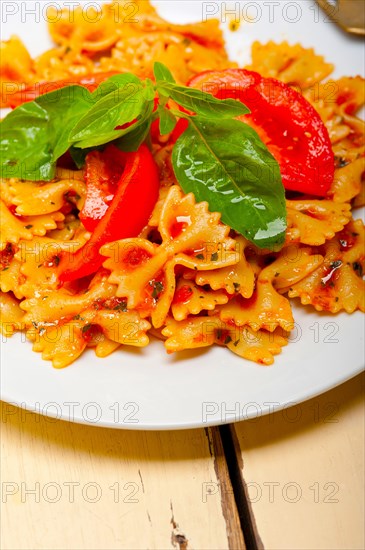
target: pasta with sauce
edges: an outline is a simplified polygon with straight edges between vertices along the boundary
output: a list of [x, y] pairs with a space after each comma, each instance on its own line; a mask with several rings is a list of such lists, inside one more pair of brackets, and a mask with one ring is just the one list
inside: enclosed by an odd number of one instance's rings
[[[206, 202], [197, 202], [192, 193], [184, 194], [177, 181], [171, 163], [172, 147], [168, 136], [160, 136], [152, 142], [153, 154], [159, 170], [160, 184], [159, 197], [148, 223], [139, 236], [105, 244], [99, 251], [106, 258], [101, 268], [91, 277], [60, 284], [58, 266], [61, 254], [78, 251], [89, 241], [90, 235], [78, 215], [85, 200], [86, 188], [83, 170], [58, 167], [53, 182], [23, 181], [15, 178], [1, 179], [0, 298], [2, 334], [9, 336], [18, 330], [25, 331], [35, 350], [59, 369], [75, 361], [87, 348], [93, 348], [98, 357], [105, 357], [122, 346], [144, 347], [149, 343], [149, 334], [163, 339], [168, 353], [220, 344], [243, 358], [269, 365], [286, 344], [294, 323], [290, 299], [298, 298], [303, 305], [331, 313], [364, 311], [364, 223], [352, 218], [352, 208], [364, 205], [364, 124], [355, 114], [364, 103], [364, 80], [359, 77], [343, 77], [336, 81], [326, 81], [334, 67], [310, 49], [270, 42], [266, 44], [253, 43], [251, 69], [297, 87], [319, 113], [329, 133], [336, 161], [335, 177], [326, 198], [293, 194], [287, 197], [287, 226], [285, 242], [280, 251], [261, 250], [223, 224], [218, 213], [210, 212]], [[153, 78], [153, 61], [158, 58], [170, 68], [178, 82], [183, 83], [203, 70], [224, 69], [237, 66], [228, 60], [218, 23], [214, 20], [194, 25], [174, 25], [163, 20], [147, 2], [139, 2], [139, 24], [116, 21], [111, 5], [103, 5], [102, 17], [96, 25], [88, 24], [78, 11], [72, 24], [64, 11], [60, 21], [48, 24], [56, 47], [33, 60], [17, 36], [1, 45], [1, 72], [3, 81], [23, 86], [112, 71], [133, 73]], [[2, 95], [2, 106], [9, 105], [9, 96]], [[326, 101], [330, 88], [332, 101]]]

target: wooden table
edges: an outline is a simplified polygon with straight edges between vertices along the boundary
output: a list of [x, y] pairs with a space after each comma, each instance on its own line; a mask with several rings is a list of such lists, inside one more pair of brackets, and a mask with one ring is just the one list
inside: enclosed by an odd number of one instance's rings
[[182, 550], [263, 548], [270, 549], [361, 549], [365, 547], [363, 520], [364, 516], [364, 376], [360, 375], [328, 393], [297, 406], [259, 418], [220, 428], [172, 432], [134, 432], [83, 426], [34, 415], [3, 403], [1, 429], [1, 549], [18, 549], [178, 549]]

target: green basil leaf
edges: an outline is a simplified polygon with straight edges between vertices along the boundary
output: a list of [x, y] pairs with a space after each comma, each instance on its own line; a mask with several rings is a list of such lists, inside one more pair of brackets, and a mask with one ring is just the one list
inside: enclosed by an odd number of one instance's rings
[[250, 113], [250, 111], [244, 104], [237, 100], [231, 99], [227, 99], [221, 100], [217, 99], [211, 94], [196, 89], [163, 82], [158, 84], [158, 91], [164, 94], [168, 94], [170, 98], [183, 107], [198, 114], [207, 118], [226, 118], [230, 119], [234, 117]]
[[126, 74], [125, 85], [121, 86], [98, 101], [95, 104], [78, 122], [69, 137], [70, 143], [73, 143], [76, 147], [85, 148], [94, 147], [109, 142], [123, 135], [125, 129], [116, 130], [117, 126], [122, 126], [131, 122], [139, 117], [143, 111], [147, 101], [144, 95], [144, 88], [138, 78], [132, 75]]
[[238, 120], [224, 120], [218, 121], [196, 117], [190, 117], [189, 126], [176, 142], [172, 157], [175, 174], [185, 193], [193, 192], [197, 201], [207, 201], [211, 211], [221, 212], [222, 221], [241, 234], [260, 248], [276, 247], [284, 243], [286, 226], [286, 215], [285, 196], [278, 164], [252, 128]]
[[82, 86], [69, 86], [49, 93], [39, 97], [35, 101], [23, 104], [10, 113], [0, 124], [0, 130], [1, 176], [7, 178], [14, 177], [36, 181], [43, 180], [50, 180], [54, 177], [56, 160], [69, 149], [68, 135], [77, 121], [90, 107], [92, 100], [90, 92]]
[[71, 146], [69, 150], [69, 152], [72, 158], [78, 169], [84, 168], [86, 156], [92, 151], [95, 150], [103, 150], [104, 147], [102, 146], [94, 148], [84, 149], [80, 149], [73, 146]]
[[131, 73], [123, 73], [121, 74], [117, 74], [110, 77], [106, 80], [100, 83], [96, 90], [92, 94], [93, 101], [95, 102], [99, 101], [111, 93], [118, 94], [118, 89], [122, 88], [131, 82], [136, 82], [139, 80], [136, 76]]
[[154, 75], [156, 80], [156, 82], [163, 82], [174, 83], [176, 82], [172, 74], [168, 68], [163, 64], [159, 62], [155, 62], [153, 68]]
[[176, 117], [171, 113], [169, 109], [165, 108], [166, 107], [158, 106], [157, 113], [159, 117], [159, 130], [161, 135], [165, 135], [171, 133], [174, 129], [176, 125], [177, 121]]
[[125, 136], [115, 141], [115, 145], [123, 151], [128, 152], [133, 152], [138, 150], [140, 146], [147, 138], [149, 134], [151, 125], [151, 120], [144, 120], [143, 122], [139, 123], [134, 126], [132, 131]]
[[144, 141], [148, 138], [152, 121], [152, 115], [154, 107], [154, 102], [152, 101], [145, 106], [145, 110], [140, 119], [132, 126], [128, 129], [129, 131], [122, 137], [118, 139], [115, 143], [115, 145], [124, 151], [128, 152], [132, 152], [137, 150]]

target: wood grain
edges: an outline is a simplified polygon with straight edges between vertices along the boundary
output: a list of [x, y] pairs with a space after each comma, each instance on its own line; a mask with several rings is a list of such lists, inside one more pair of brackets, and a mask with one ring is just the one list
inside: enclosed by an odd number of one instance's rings
[[[1, 429], [1, 486], [2, 490], [1, 527], [1, 546], [4, 550], [21, 549], [160, 549], [176, 548], [182, 550], [244, 548], [243, 541], [232, 491], [222, 465], [224, 461], [219, 443], [219, 432], [196, 430], [173, 432], [134, 432], [77, 425], [32, 414], [3, 403]], [[225, 517], [227, 508], [231, 517]]]
[[242, 473], [260, 537], [265, 548], [272, 550], [299, 549], [313, 550], [326, 549], [365, 549], [364, 526], [365, 509], [364, 500], [364, 473], [365, 469], [364, 448], [365, 422], [364, 391], [364, 375], [360, 375], [346, 383], [316, 398], [283, 411], [235, 425], [230, 428], [237, 438], [236, 449], [241, 455]]

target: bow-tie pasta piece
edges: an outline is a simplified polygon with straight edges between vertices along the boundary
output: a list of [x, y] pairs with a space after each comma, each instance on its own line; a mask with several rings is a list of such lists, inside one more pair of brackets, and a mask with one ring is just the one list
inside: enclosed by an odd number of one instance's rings
[[193, 349], [212, 346], [215, 343], [226, 346], [234, 353], [244, 358], [263, 364], [268, 365], [273, 363], [273, 356], [281, 352], [282, 347], [287, 344], [287, 334], [281, 330], [277, 330], [271, 333], [261, 330], [256, 332], [247, 327], [237, 327], [231, 324], [224, 323], [214, 314], [209, 317], [204, 316], [196, 317], [190, 317], [182, 321], [176, 321], [170, 318], [167, 321], [166, 326], [162, 331], [162, 335], [166, 337], [165, 346], [168, 353], [178, 352], [187, 349]]
[[218, 318], [203, 316], [193, 316], [181, 321], [177, 321], [172, 318], [167, 318], [166, 325], [161, 332], [162, 336], [166, 337], [165, 346], [168, 353], [172, 353], [188, 349], [192, 349], [204, 347], [208, 347], [214, 344], [216, 337], [216, 330], [218, 330], [221, 324]]
[[274, 361], [274, 355], [280, 354], [283, 347], [287, 345], [288, 341], [288, 334], [281, 329], [277, 329], [273, 332], [262, 330], [255, 331], [248, 327], [234, 327], [226, 325], [217, 332], [216, 343], [226, 346], [229, 350], [243, 358], [265, 365], [271, 365]]
[[161, 218], [159, 226], [159, 231], [161, 235], [164, 246], [174, 254], [181, 252], [193, 256], [201, 255], [205, 262], [221, 262], [223, 257], [217, 257], [219, 245], [224, 244], [227, 250], [232, 249], [235, 243], [229, 236], [229, 227], [220, 223], [220, 213], [209, 213], [207, 202], [196, 203], [192, 192], [184, 196], [180, 188], [176, 186], [172, 186], [169, 191], [161, 213]]
[[16, 213], [23, 216], [42, 215], [58, 211], [68, 202], [78, 207], [79, 211], [82, 207], [84, 198], [86, 194], [86, 188], [85, 183], [77, 179], [67, 179], [44, 184], [39, 184], [27, 181], [14, 181], [10, 189], [12, 196], [12, 204], [16, 206]]
[[33, 236], [31, 231], [25, 227], [21, 221], [16, 217], [12, 214], [3, 201], [0, 201], [0, 250], [4, 250], [7, 244], [7, 243], [16, 244], [18, 243], [20, 239], [31, 240]]
[[356, 145], [359, 138], [363, 132], [363, 125], [361, 120], [353, 115], [364, 105], [365, 98], [364, 79], [359, 76], [355, 77], [344, 77], [337, 80], [332, 80], [322, 83], [318, 86], [307, 91], [304, 94], [306, 98], [314, 107], [319, 113], [329, 132], [330, 138], [333, 144], [345, 139], [347, 136], [351, 136], [354, 145]]
[[21, 263], [20, 272], [23, 278], [23, 282], [19, 285], [19, 291], [24, 297], [28, 298], [49, 289], [54, 291], [59, 287], [58, 268], [62, 254], [72, 254], [85, 244], [88, 234], [84, 233], [83, 238], [73, 241], [58, 241], [45, 237], [35, 237], [30, 241], [19, 241], [17, 251], [14, 257]]
[[167, 315], [174, 295], [176, 283], [175, 268], [178, 264], [195, 270], [209, 270], [236, 263], [239, 259], [235, 249], [236, 242], [228, 236], [229, 228], [220, 223], [220, 214], [208, 212], [207, 203], [196, 203], [192, 194], [184, 196], [178, 186], [171, 186], [161, 212], [161, 218], [158, 228], [162, 241], [161, 245], [156, 245], [144, 239], [127, 239], [108, 244], [101, 248], [101, 253], [109, 258], [102, 265], [111, 272], [109, 282], [118, 285], [117, 296], [126, 296], [130, 310], [138, 308], [150, 313], [154, 327], [161, 327]]
[[245, 254], [245, 250], [250, 244], [247, 240], [240, 236], [237, 240], [236, 250], [239, 255], [239, 259], [238, 263], [215, 270], [204, 271], [196, 273], [195, 281], [199, 285], [209, 285], [213, 290], [224, 289], [230, 294], [240, 293], [242, 297], [247, 298], [251, 297], [253, 293], [255, 284], [255, 275], [254, 270], [246, 258]]
[[292, 85], [297, 86], [301, 89], [309, 88], [314, 84], [329, 75], [333, 70], [333, 65], [326, 62], [322, 56], [316, 54], [312, 48], [303, 48], [300, 44], [290, 45], [286, 41], [278, 44], [271, 41], [265, 44], [255, 41], [252, 46], [252, 65], [246, 67], [247, 69], [259, 72], [262, 76], [276, 78]]
[[33, 342], [33, 350], [42, 353], [43, 360], [50, 360], [55, 368], [64, 368], [77, 359], [87, 347], [97, 347], [106, 338], [115, 342], [114, 350], [121, 344], [138, 347], [145, 347], [149, 341], [147, 334], [151, 324], [140, 318], [136, 312], [116, 310], [111, 311], [87, 309], [72, 320], [63, 324], [52, 324], [40, 328], [36, 325], [27, 332], [27, 337]]
[[202, 287], [197, 286], [194, 282], [180, 279], [177, 285], [176, 291], [172, 302], [171, 309], [174, 319], [178, 321], [186, 319], [189, 314], [198, 315], [202, 310], [206, 310], [210, 311], [214, 310], [217, 305], [221, 305], [228, 302], [228, 297], [226, 292], [222, 291], [207, 290]]
[[28, 51], [22, 41], [17, 36], [13, 36], [8, 40], [1, 42], [0, 59], [1, 88], [0, 103], [0, 107], [8, 107], [9, 96], [11, 96], [8, 85], [13, 82], [17, 82], [16, 90], [17, 90], [26, 83], [31, 81], [34, 76], [34, 63]]
[[[226, 323], [232, 323], [237, 326], [249, 326], [255, 331], [265, 329], [272, 332], [279, 326], [286, 331], [292, 330], [294, 326], [294, 321], [289, 301], [283, 296], [279, 294], [275, 287], [275, 280], [281, 272], [283, 278], [285, 275], [300, 277], [306, 275], [302, 271], [302, 264], [296, 265], [295, 261], [291, 262], [285, 255], [279, 257], [272, 263], [261, 271], [256, 282], [256, 288], [251, 298], [245, 299], [239, 295], [232, 299], [225, 305], [218, 307], [221, 320]], [[308, 258], [309, 270], [313, 270], [319, 264]]]
[[119, 342], [115, 342], [106, 337], [103, 333], [102, 335], [102, 339], [101, 337], [95, 346], [95, 355], [100, 358], [104, 358], [108, 356], [122, 346]]
[[23, 330], [24, 326], [23, 319], [24, 312], [20, 309], [19, 303], [11, 293], [0, 292], [0, 333], [4, 335], [5, 337], [10, 336], [16, 331]]
[[349, 204], [345, 203], [336, 203], [326, 200], [287, 200], [287, 222], [288, 226], [286, 238], [287, 242], [298, 242], [313, 246], [318, 246], [330, 239], [348, 223], [351, 217], [351, 208]]
[[37, 216], [28, 216], [22, 217], [22, 222], [27, 229], [35, 236], [45, 236], [49, 231], [56, 230], [59, 224], [64, 221], [65, 217], [61, 212], [56, 212]]
[[41, 353], [44, 360], [51, 361], [55, 368], [63, 368], [69, 365], [77, 359], [83, 352], [87, 346], [87, 342], [83, 335], [84, 322], [75, 320], [71, 322], [59, 325], [43, 326], [39, 329], [37, 325], [27, 331], [27, 338], [33, 342], [33, 351]]
[[338, 234], [330, 241], [323, 245], [324, 260], [322, 265], [312, 273], [288, 289], [288, 296], [292, 298], [299, 297], [303, 305], [311, 304], [319, 311], [328, 311], [332, 313], [336, 313], [344, 309], [349, 314], [358, 309], [365, 311], [365, 283], [363, 279], [364, 267], [364, 250], [365, 245], [364, 224], [360, 219], [349, 223], [342, 232]]
[[[103, 5], [102, 8], [97, 9], [91, 4], [89, 17], [86, 21], [83, 10], [79, 7], [73, 11], [73, 15], [71, 20], [69, 9], [66, 8], [59, 13], [59, 9], [53, 8], [51, 5], [47, 13], [49, 20], [49, 29], [52, 37], [57, 44], [68, 46], [77, 51], [81, 50], [89, 53], [104, 52], [112, 47], [117, 41], [120, 35], [117, 28], [116, 21], [117, 20], [115, 8], [117, 3]], [[128, 19], [126, 10], [124, 19]]]
[[7, 243], [17, 244], [21, 239], [26, 240], [31, 240], [33, 235], [38, 236], [43, 236], [49, 231], [57, 228], [57, 223], [64, 221], [64, 216], [61, 212], [57, 212], [36, 216], [14, 216], [10, 209], [6, 206], [4, 202], [0, 200], [0, 249], [4, 249]]
[[104, 307], [108, 309], [118, 309], [125, 308], [126, 302], [121, 299], [115, 298], [115, 293], [116, 287], [107, 281], [108, 273], [101, 277], [96, 277], [96, 282], [91, 284], [89, 288], [82, 292], [74, 294], [64, 288], [57, 290], [52, 290], [46, 289], [32, 297], [23, 301], [20, 306], [25, 311], [24, 320], [28, 325], [35, 323], [40, 327], [43, 323], [47, 323], [69, 319], [79, 316], [82, 311], [90, 307], [97, 309]]
[[334, 201], [339, 203], [349, 201], [358, 195], [361, 191], [363, 179], [365, 159], [363, 155], [352, 162], [347, 163], [344, 167], [336, 168], [333, 182], [329, 194]]
[[20, 289], [20, 285], [24, 282], [25, 278], [21, 273], [21, 262], [14, 257], [18, 249], [17, 247], [8, 243], [4, 249], [5, 250], [0, 251], [0, 290], [5, 293], [9, 292], [13, 292], [16, 298], [20, 299], [24, 297], [24, 295]]
[[278, 257], [272, 266], [274, 273], [274, 278], [272, 281], [274, 288], [281, 293], [286, 292], [287, 288], [288, 287], [297, 283], [313, 272], [322, 264], [324, 259], [323, 256], [314, 249], [307, 247], [303, 247], [296, 245], [290, 245], [290, 246], [283, 248]]

